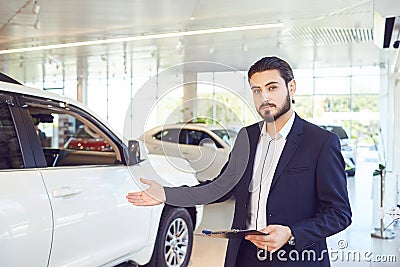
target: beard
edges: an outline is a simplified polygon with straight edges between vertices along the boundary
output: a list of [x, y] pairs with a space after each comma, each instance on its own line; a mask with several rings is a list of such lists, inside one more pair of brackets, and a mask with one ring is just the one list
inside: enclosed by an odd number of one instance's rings
[[287, 93], [286, 100], [282, 106], [281, 107], [277, 107], [276, 106], [277, 110], [276, 114], [272, 114], [272, 113], [269, 109], [263, 112], [260, 111], [262, 107], [270, 105], [267, 103], [263, 103], [257, 110], [259, 114], [264, 120], [266, 122], [273, 122], [275, 121], [290, 110], [291, 106], [291, 102], [290, 98], [289, 93]]

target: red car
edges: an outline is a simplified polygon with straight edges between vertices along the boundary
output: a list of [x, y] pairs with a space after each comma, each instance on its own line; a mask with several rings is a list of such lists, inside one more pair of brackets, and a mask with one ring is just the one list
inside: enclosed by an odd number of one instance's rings
[[65, 145], [65, 148], [77, 150], [102, 151], [103, 152], [111, 152], [114, 150], [109, 143], [92, 130], [85, 125], [81, 125], [73, 136], [69, 138]]

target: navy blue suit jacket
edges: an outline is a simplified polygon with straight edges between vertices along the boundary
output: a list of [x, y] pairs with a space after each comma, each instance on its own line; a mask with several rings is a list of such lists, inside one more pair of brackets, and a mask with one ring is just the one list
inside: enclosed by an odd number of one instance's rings
[[[292, 128], [288, 135], [287, 140], [278, 163], [271, 185], [267, 203], [267, 223], [289, 226], [296, 240], [296, 246], [285, 245], [282, 249], [286, 252], [287, 261], [277, 260], [275, 256], [272, 261], [265, 261], [265, 266], [302, 266], [311, 267], [315, 266], [324, 267], [330, 266], [327, 250], [326, 237], [339, 232], [351, 224], [351, 210], [348, 198], [346, 178], [339, 140], [337, 136], [325, 130], [302, 119], [296, 115]], [[252, 177], [255, 154], [263, 122], [260, 122], [244, 128], [239, 133], [229, 159], [219, 175], [214, 180], [205, 182], [195, 187], [166, 188], [167, 204], [186, 206], [224, 201], [233, 195], [235, 199], [235, 208], [232, 229], [246, 229], [246, 223], [248, 204], [250, 200], [249, 185]], [[225, 261], [225, 266], [230, 267], [234, 266], [241, 240], [231, 239], [228, 244]], [[296, 250], [299, 255], [306, 250], [306, 261], [292, 262], [288, 256], [292, 250]], [[308, 253], [315, 254], [315, 258], [322, 258], [318, 261], [308, 260]]]

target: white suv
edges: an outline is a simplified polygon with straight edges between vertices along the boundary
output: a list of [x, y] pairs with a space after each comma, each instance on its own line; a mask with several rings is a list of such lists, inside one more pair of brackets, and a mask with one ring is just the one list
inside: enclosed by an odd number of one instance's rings
[[[126, 145], [120, 136], [109, 128], [106, 124], [77, 102], [40, 90], [28, 88], [6, 78], [6, 82], [0, 82], [0, 266], [113, 266], [129, 261], [139, 265], [164, 266], [188, 266], [193, 240], [193, 229], [200, 224], [202, 217], [202, 206], [183, 208], [160, 205], [152, 207], [140, 207], [131, 205], [125, 197], [129, 191], [142, 191], [138, 178], [142, 177], [155, 180], [164, 185], [194, 185], [198, 183], [193, 174], [178, 171], [170, 166], [165, 158], [153, 155], [148, 156], [142, 143], [132, 139]], [[85, 127], [92, 137], [97, 137], [97, 141], [90, 140], [96, 144], [73, 147], [66, 145], [81, 127]], [[182, 168], [190, 168], [187, 162], [177, 159]], [[107, 143], [107, 149], [101, 150], [96, 142]]]

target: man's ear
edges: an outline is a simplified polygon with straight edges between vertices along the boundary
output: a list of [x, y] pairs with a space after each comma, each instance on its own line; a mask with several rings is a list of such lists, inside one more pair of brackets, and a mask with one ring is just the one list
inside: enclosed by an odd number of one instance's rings
[[295, 95], [296, 89], [296, 83], [294, 79], [292, 79], [288, 84], [288, 88], [290, 96], [293, 97]]

